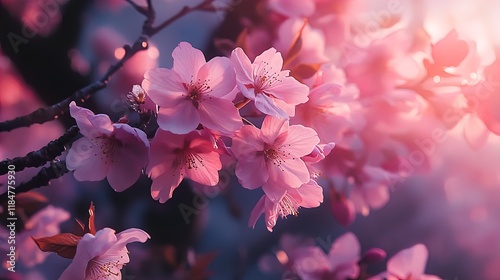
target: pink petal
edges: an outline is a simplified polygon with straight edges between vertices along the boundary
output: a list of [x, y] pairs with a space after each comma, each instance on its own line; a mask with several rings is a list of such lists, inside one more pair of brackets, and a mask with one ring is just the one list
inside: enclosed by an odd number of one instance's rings
[[210, 153], [200, 154], [195, 158], [196, 161], [198, 157], [202, 159], [195, 163], [197, 168], [186, 168], [186, 177], [192, 180], [201, 184], [211, 186], [215, 186], [219, 181], [219, 176], [218, 172], [222, 167], [220, 160], [219, 154], [215, 151]]
[[334, 268], [337, 277], [341, 279], [353, 278], [357, 277], [359, 272], [359, 268], [357, 264], [360, 258], [360, 245], [355, 235], [351, 233], [346, 233], [337, 239], [333, 244], [329, 252], [329, 259], [330, 263]]
[[107, 115], [99, 115], [95, 116], [93, 112], [85, 108], [77, 106], [73, 100], [69, 106], [70, 111], [70, 115], [75, 119], [82, 135], [89, 138], [93, 138], [104, 134], [108, 135], [112, 130], [112, 123]]
[[271, 47], [255, 58], [254, 63], [254, 67], [257, 67], [258, 70], [256, 72], [257, 76], [264, 73], [264, 69], [262, 66], [266, 65], [267, 70], [271, 69], [278, 74], [281, 70], [283, 65], [283, 61], [281, 53], [276, 51], [276, 49]]
[[284, 196], [288, 194], [287, 191], [288, 188], [275, 184], [266, 182], [262, 187], [263, 190], [268, 198], [272, 203], [277, 204], [284, 198]]
[[238, 82], [244, 84], [252, 84], [253, 82], [252, 67], [251, 63], [249, 59], [242, 49], [238, 47], [238, 48], [234, 49], [231, 54], [231, 62], [232, 62], [235, 69]]
[[366, 202], [369, 206], [374, 209], [377, 209], [385, 205], [389, 200], [390, 195], [389, 194], [389, 190], [387, 186], [388, 185], [376, 183], [367, 183], [363, 187], [362, 186]]
[[82, 239], [78, 243], [76, 253], [71, 263], [64, 271], [58, 280], [66, 280], [85, 279], [88, 262], [92, 259], [105, 253], [116, 241], [115, 231], [109, 228], [105, 228], [98, 231], [95, 236], [89, 233], [85, 234]]
[[206, 63], [205, 57], [201, 51], [192, 47], [189, 43], [185, 42], [181, 42], [174, 50], [172, 53], [173, 61], [173, 70], [179, 74], [184, 82], [188, 83], [197, 79], [196, 75], [201, 67]]
[[286, 139], [279, 145], [283, 145], [285, 147], [286, 151], [297, 157], [305, 156], [311, 153], [317, 144], [319, 144], [320, 140], [316, 132], [311, 128], [305, 127], [301, 125], [293, 125], [288, 128], [288, 133]]
[[197, 78], [202, 81], [206, 81], [210, 87], [210, 91], [209, 96], [221, 98], [227, 95], [235, 88], [236, 84], [236, 74], [234, 69], [229, 59], [224, 57], [215, 57], [201, 67], [198, 73]]
[[301, 186], [300, 188], [296, 189], [296, 190], [300, 196], [301, 196], [302, 200], [300, 204], [301, 207], [310, 208], [318, 207], [323, 201], [323, 188], [317, 184], [315, 180], [310, 180], [309, 182]]
[[282, 81], [274, 84], [270, 87], [265, 90], [265, 93], [272, 95], [278, 99], [285, 101], [286, 103], [295, 105], [305, 103], [308, 101], [309, 87], [301, 83], [292, 77], [285, 77]]
[[268, 180], [269, 176], [266, 163], [262, 155], [253, 159], [254, 160], [239, 159], [236, 165], [235, 173], [243, 187], [249, 189], [255, 189], [261, 186]]
[[261, 138], [261, 134], [260, 130], [252, 126], [244, 126], [236, 132], [236, 136], [234, 137], [231, 149], [234, 154], [238, 159], [248, 158], [255, 158], [257, 153], [264, 151], [264, 143]]
[[281, 143], [277, 142], [277, 138], [282, 135], [286, 136], [289, 134], [285, 134], [289, 128], [289, 124], [287, 120], [271, 116], [266, 116], [262, 124], [262, 129], [261, 127], [262, 134], [262, 138], [266, 143], [271, 144], [281, 145]]
[[288, 114], [275, 103], [273, 98], [266, 96], [268, 95], [262, 94], [257, 94], [255, 98], [255, 105], [258, 110], [263, 113], [272, 116], [284, 119], [288, 119], [289, 118]]
[[418, 278], [424, 274], [426, 264], [428, 256], [428, 251], [424, 244], [417, 244], [410, 248], [401, 251], [395, 255], [388, 261], [387, 266], [387, 271], [398, 276], [399, 277], [405, 279], [410, 273], [414, 278]]
[[151, 187], [151, 194], [153, 199], [157, 200], [161, 203], [164, 203], [171, 198], [172, 198], [174, 190], [178, 187], [184, 177], [181, 173], [179, 169], [176, 169], [171, 173], [166, 172], [154, 178]]
[[149, 159], [148, 152], [149, 142], [146, 135], [143, 131], [136, 129], [124, 124], [115, 124], [116, 127], [114, 136], [121, 141], [122, 145], [116, 152], [109, 170], [107, 177], [110, 186], [116, 191], [120, 192], [134, 184], [142, 173], [142, 169], [147, 165]]
[[115, 245], [112, 247], [116, 247], [125, 246], [129, 243], [135, 242], [139, 242], [143, 243], [147, 241], [147, 240], [151, 238], [148, 233], [140, 229], [136, 228], [131, 228], [123, 231], [117, 234], [116, 235], [117, 241]]
[[464, 125], [464, 135], [465, 139], [470, 146], [475, 150], [479, 149], [487, 142], [490, 132], [486, 126], [483, 122], [477, 115], [477, 114], [473, 112], [466, 118]]
[[266, 197], [264, 196], [262, 196], [259, 200], [256, 205], [252, 211], [250, 215], [250, 218], [248, 224], [249, 227], [255, 228], [255, 225], [258, 219], [264, 212], [264, 206]]
[[[106, 176], [109, 169], [109, 164], [107, 164], [103, 158], [107, 155], [102, 155], [102, 151], [98, 144], [93, 143], [85, 137], [83, 137], [75, 141], [68, 153], [66, 160], [67, 168], [72, 171], [75, 178], [79, 181], [102, 181]], [[100, 141], [106, 141], [105, 139]]]
[[183, 99], [185, 99], [186, 89], [183, 85], [181, 78], [175, 71], [169, 69], [159, 68], [157, 69], [148, 70], [144, 75], [144, 79], [142, 83], [142, 86], [154, 103], [160, 106], [169, 107], [174, 107]]
[[185, 134], [195, 130], [200, 123], [199, 114], [192, 102], [189, 100], [185, 100], [177, 104], [178, 105], [174, 107], [161, 107], [158, 113], [158, 117], [157, 121], [160, 128], [171, 132], [175, 134]]
[[294, 264], [294, 268], [299, 276], [304, 280], [311, 280], [322, 279], [322, 275], [330, 270], [330, 264], [326, 256], [320, 248], [312, 246], [298, 248], [295, 253], [297, 257]]
[[267, 228], [269, 232], [273, 232], [273, 228], [276, 224], [278, 216], [277, 207], [277, 205], [267, 198], [265, 200], [265, 206], [264, 208], [265, 212], [266, 228]]
[[242, 127], [243, 124], [238, 110], [231, 101], [223, 99], [213, 98], [209, 99], [206, 99], [200, 102], [198, 109], [200, 117], [200, 123], [204, 126], [210, 129], [219, 131], [224, 135], [230, 136], [234, 135], [234, 132]]
[[284, 163], [278, 165], [268, 164], [268, 169], [270, 181], [267, 183], [274, 184], [284, 187], [299, 188], [303, 184], [309, 182], [310, 178], [309, 172], [305, 164], [301, 159], [297, 158], [287, 158]]

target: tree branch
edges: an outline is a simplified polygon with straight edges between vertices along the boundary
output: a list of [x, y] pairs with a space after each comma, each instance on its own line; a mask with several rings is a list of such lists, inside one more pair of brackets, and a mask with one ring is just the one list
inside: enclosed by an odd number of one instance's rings
[[105, 88], [111, 76], [121, 68], [124, 64], [127, 61], [137, 53], [148, 48], [148, 39], [183, 16], [193, 11], [199, 10], [202, 11], [214, 11], [212, 4], [213, 0], [205, 0], [201, 3], [193, 7], [185, 7], [175, 15], [166, 20], [156, 27], [153, 27], [154, 20], [156, 15], [155, 11], [152, 5], [152, 0], [147, 0], [148, 7], [144, 8], [134, 5], [132, 6], [142, 14], [146, 14], [146, 19], [143, 24], [143, 28], [141, 34], [138, 39], [134, 42], [132, 46], [124, 45], [125, 53], [124, 57], [110, 67], [101, 79], [77, 91], [73, 95], [54, 105], [49, 107], [39, 109], [27, 115], [3, 122], [0, 122], [0, 132], [10, 131], [17, 128], [23, 127], [27, 127], [35, 123], [44, 123], [59, 118], [68, 112], [69, 108], [69, 104], [73, 101], [85, 102], [98, 91]]
[[65, 132], [62, 136], [57, 139], [50, 142], [39, 150], [30, 152], [26, 156], [22, 157], [18, 157], [11, 159], [6, 159], [0, 162], [0, 175], [6, 174], [9, 171], [8, 166], [13, 164], [15, 166], [14, 171], [21, 171], [28, 167], [38, 167], [44, 165], [46, 162], [54, 160], [58, 156], [66, 149], [65, 145], [71, 142], [75, 138], [79, 131], [79, 129], [77, 126], [73, 126]]
[[[53, 162], [48, 166], [41, 169], [38, 174], [28, 181], [22, 184], [17, 186], [15, 189], [16, 194], [29, 191], [39, 187], [46, 186], [50, 184], [50, 180], [62, 177], [65, 174], [69, 171], [66, 166], [66, 161], [56, 161], [58, 162]], [[7, 200], [8, 191], [0, 196], [0, 203]]]

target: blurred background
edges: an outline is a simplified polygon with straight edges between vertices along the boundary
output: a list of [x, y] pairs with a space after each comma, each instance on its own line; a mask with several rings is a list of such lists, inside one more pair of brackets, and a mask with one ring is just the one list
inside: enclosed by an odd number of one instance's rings
[[[253, 230], [247, 226], [251, 210], [263, 193], [242, 188], [230, 170], [221, 172], [221, 184], [210, 188], [183, 182], [170, 201], [162, 205], [150, 197], [150, 179], [144, 176], [132, 187], [121, 193], [116, 193], [104, 182], [76, 182], [70, 173], [37, 191], [48, 198], [43, 205], [52, 205], [70, 212], [71, 218], [61, 224], [61, 232], [74, 231], [77, 227], [74, 218], [86, 221], [90, 200], [96, 205], [96, 228], [111, 227], [119, 231], [132, 227], [142, 228], [153, 237], [147, 244], [129, 244], [131, 262], [123, 269], [124, 279], [285, 279], [283, 272], [263, 272], [259, 263], [263, 256], [275, 254], [279, 249], [279, 238], [286, 233], [310, 237], [320, 244], [328, 244], [347, 231], [355, 233], [361, 243], [362, 251], [375, 247], [383, 248], [390, 256], [417, 243], [424, 243], [429, 249], [429, 259], [426, 272], [450, 280], [475, 279], [500, 280], [500, 137], [492, 133], [482, 138], [480, 145], [469, 144], [463, 131], [471, 127], [466, 115], [445, 131], [442, 141], [432, 143], [432, 149], [424, 150], [414, 143], [432, 138], [432, 129], [413, 128], [419, 133], [407, 133], [405, 143], [411, 143], [400, 157], [408, 162], [413, 151], [426, 155], [425, 164], [411, 165], [410, 172], [389, 188], [390, 199], [384, 206], [363, 215], [359, 213], [350, 225], [343, 227], [333, 218], [330, 191], [325, 187], [325, 201], [319, 208], [300, 210], [300, 215], [280, 220], [272, 233], [267, 231], [261, 219]], [[101, 77], [109, 65], [124, 56], [123, 45], [132, 43], [140, 33], [144, 17], [122, 0], [78, 1], [74, 0], [0, 0], [0, 122], [32, 112], [41, 106], [54, 104]], [[253, 23], [263, 24], [262, 14], [267, 1], [214, 1], [223, 11], [190, 13], [152, 37], [149, 49], [130, 60], [112, 79], [108, 87], [97, 93], [87, 106], [97, 113], [108, 113], [114, 121], [130, 111], [125, 97], [134, 84], [141, 84], [145, 70], [158, 67], [171, 68], [172, 62], [171, 51], [183, 40], [204, 51], [206, 58], [224, 54], [245, 28]], [[497, 58], [495, 54], [500, 46], [500, 29], [496, 28], [500, 10], [500, 1], [413, 0], [398, 2], [402, 11], [397, 16], [398, 24], [424, 26], [431, 43], [436, 43], [454, 28], [463, 40], [473, 41], [479, 58], [479, 68], [491, 65]], [[67, 117], [57, 121], [0, 133], [0, 155], [2, 159], [20, 156], [37, 149], [61, 135], [74, 121]], [[390, 33], [389, 29], [380, 28], [372, 32], [368, 23], [379, 23], [391, 1], [332, 0], [339, 6], [352, 1], [357, 8], [348, 14], [356, 47], [364, 47]], [[44, 263], [35, 265], [18, 264], [16, 279], [56, 279], [71, 261], [50, 253]], [[158, 22], [171, 16], [187, 5], [196, 5], [199, 1], [153, 0]], [[28, 169], [17, 174], [19, 183], [36, 175], [37, 169]], [[193, 274], [195, 259], [200, 267], [208, 266], [209, 274]], [[384, 271], [385, 262], [368, 268], [374, 273]], [[13, 276], [2, 270], [2, 279]], [[497, 98], [492, 101], [497, 109], [500, 105]], [[431, 81], [440, 82], [441, 78], [436, 75]], [[136, 0], [140, 6], [146, 1]], [[443, 93], [453, 92], [444, 88]]]

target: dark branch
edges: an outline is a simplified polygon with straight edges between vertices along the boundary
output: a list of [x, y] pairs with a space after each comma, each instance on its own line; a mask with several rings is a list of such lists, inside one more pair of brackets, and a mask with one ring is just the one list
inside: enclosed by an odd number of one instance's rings
[[19, 171], [23, 170], [27, 167], [38, 167], [43, 165], [49, 161], [53, 160], [58, 156], [66, 149], [65, 145], [71, 142], [75, 138], [79, 131], [78, 126], [74, 126], [69, 129], [63, 135], [57, 139], [52, 141], [43, 147], [39, 150], [30, 152], [26, 156], [22, 157], [17, 157], [13, 159], [6, 159], [0, 162], [0, 175], [6, 174], [9, 171], [8, 166], [10, 165], [14, 165], [14, 170]]
[[[15, 189], [16, 194], [27, 192], [34, 189], [42, 186], [46, 186], [50, 184], [50, 180], [62, 177], [65, 173], [69, 172], [66, 166], [66, 161], [59, 161], [57, 162], [53, 162], [48, 166], [41, 169], [36, 176], [35, 176], [30, 180], [22, 184], [17, 186]], [[0, 203], [7, 199], [8, 191], [0, 196]]]
[[0, 132], [8, 131], [22, 127], [27, 127], [35, 123], [44, 123], [59, 118], [68, 112], [69, 104], [73, 101], [85, 102], [94, 94], [101, 89], [106, 87], [107, 83], [113, 74], [119, 70], [124, 64], [128, 60], [140, 51], [147, 49], [148, 45], [148, 38], [154, 35], [183, 16], [193, 11], [199, 10], [202, 11], [213, 11], [212, 4], [213, 0], [206, 0], [199, 4], [193, 7], [185, 7], [178, 13], [165, 21], [156, 27], [153, 27], [154, 20], [156, 15], [155, 11], [150, 0], [147, 0], [148, 7], [144, 8], [132, 5], [136, 10], [139, 9], [142, 14], [146, 14], [146, 20], [144, 21], [142, 33], [132, 46], [125, 46], [125, 54], [123, 58], [110, 67], [101, 79], [79, 90], [66, 99], [52, 106], [39, 109], [30, 114], [0, 123]]

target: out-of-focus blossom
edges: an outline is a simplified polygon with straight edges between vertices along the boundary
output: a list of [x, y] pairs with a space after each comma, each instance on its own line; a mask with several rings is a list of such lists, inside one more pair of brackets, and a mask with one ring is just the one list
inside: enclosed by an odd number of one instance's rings
[[327, 256], [320, 248], [312, 246], [301, 248], [295, 251], [295, 260], [294, 267], [298, 274], [302, 280], [319, 280], [323, 279], [336, 280], [344, 280], [358, 277], [359, 271], [358, 262], [360, 258], [360, 245], [355, 235], [351, 233], [347, 233], [337, 238], [332, 245]]
[[295, 115], [295, 106], [302, 103], [305, 103], [308, 99], [309, 90], [307, 86], [299, 82], [294, 78], [289, 76], [289, 70], [282, 71], [283, 61], [282, 55], [273, 48], [268, 49], [254, 59], [253, 64], [241, 48], [236, 48], [231, 55], [231, 60], [236, 70], [238, 88], [246, 98], [255, 101], [255, 107], [265, 114], [285, 119]]
[[392, 257], [387, 264], [387, 272], [375, 277], [370, 278], [370, 280], [384, 280], [382, 279], [393, 280], [407, 279], [416, 280], [440, 280], [441, 278], [431, 275], [424, 274], [425, 272], [425, 268], [428, 256], [428, 251], [425, 245], [421, 244], [417, 244], [407, 249], [401, 251]]
[[[22, 264], [26, 267], [31, 268], [38, 264], [43, 263], [49, 254], [39, 250], [32, 238], [37, 238], [59, 234], [60, 230], [59, 225], [70, 218], [69, 212], [59, 208], [51, 206], [47, 206], [39, 211], [27, 220], [22, 231], [17, 234], [14, 239], [8, 237], [13, 235], [3, 227], [0, 227], [0, 248], [4, 251], [9, 251], [10, 246], [14, 245], [18, 254], [16, 254]], [[11, 242], [14, 240], [15, 243]]]
[[236, 167], [236, 174], [244, 188], [255, 189], [261, 186], [266, 194], [272, 201], [276, 203], [282, 199], [288, 188], [298, 188], [310, 181], [310, 174], [305, 163], [301, 158], [311, 153], [319, 141], [316, 133], [313, 129], [298, 125], [289, 126], [288, 121], [267, 115], [260, 130], [252, 126], [245, 126], [238, 131], [233, 139], [232, 150], [238, 161]]
[[159, 129], [156, 133], [151, 145], [150, 154], [151, 159], [147, 169], [147, 173], [152, 179], [151, 193], [153, 198], [163, 203], [172, 197], [174, 191], [185, 177], [204, 185], [215, 186], [219, 181], [218, 171], [221, 170], [222, 166], [217, 148], [210, 134], [206, 131], [193, 131], [185, 135], [180, 135]]
[[272, 232], [278, 217], [285, 218], [289, 215], [297, 216], [299, 207], [310, 208], [318, 207], [323, 201], [323, 190], [314, 180], [310, 180], [310, 182], [305, 184], [298, 188], [288, 188], [278, 202], [273, 202], [267, 195], [263, 195], [253, 210], [250, 217], [249, 226], [254, 227], [258, 219], [263, 212], [265, 215], [265, 220], [267, 229]]
[[109, 117], [103, 114], [94, 115], [93, 111], [77, 106], [73, 101], [70, 105], [70, 114], [76, 121], [81, 133], [84, 137], [74, 142], [68, 153], [66, 160], [68, 169], [73, 171], [75, 178], [80, 181], [99, 181], [107, 178], [110, 185], [115, 191], [123, 191], [135, 183], [141, 174], [148, 161], [148, 156], [149, 142], [145, 133], [138, 129], [130, 127], [128, 124], [116, 123], [112, 123]]
[[235, 87], [235, 73], [230, 61], [223, 57], [217, 57], [207, 62], [202, 52], [194, 48], [189, 43], [183, 42], [172, 52], [174, 64], [172, 69], [159, 68], [147, 71], [144, 75], [143, 87], [160, 108], [158, 115], [158, 123], [161, 128], [177, 134], [183, 134], [195, 130], [200, 123], [207, 128], [219, 131], [225, 135], [231, 135], [243, 125], [237, 109], [232, 102], [232, 92]]
[[87, 232], [78, 243], [75, 256], [73, 260], [63, 273], [59, 279], [64, 280], [89, 279], [107, 279], [118, 280], [122, 279], [121, 268], [130, 261], [126, 244], [134, 242], [139, 242], [144, 243], [151, 237], [141, 229], [131, 228], [116, 234], [114, 229], [108, 228], [104, 229], [97, 231], [95, 235]]

